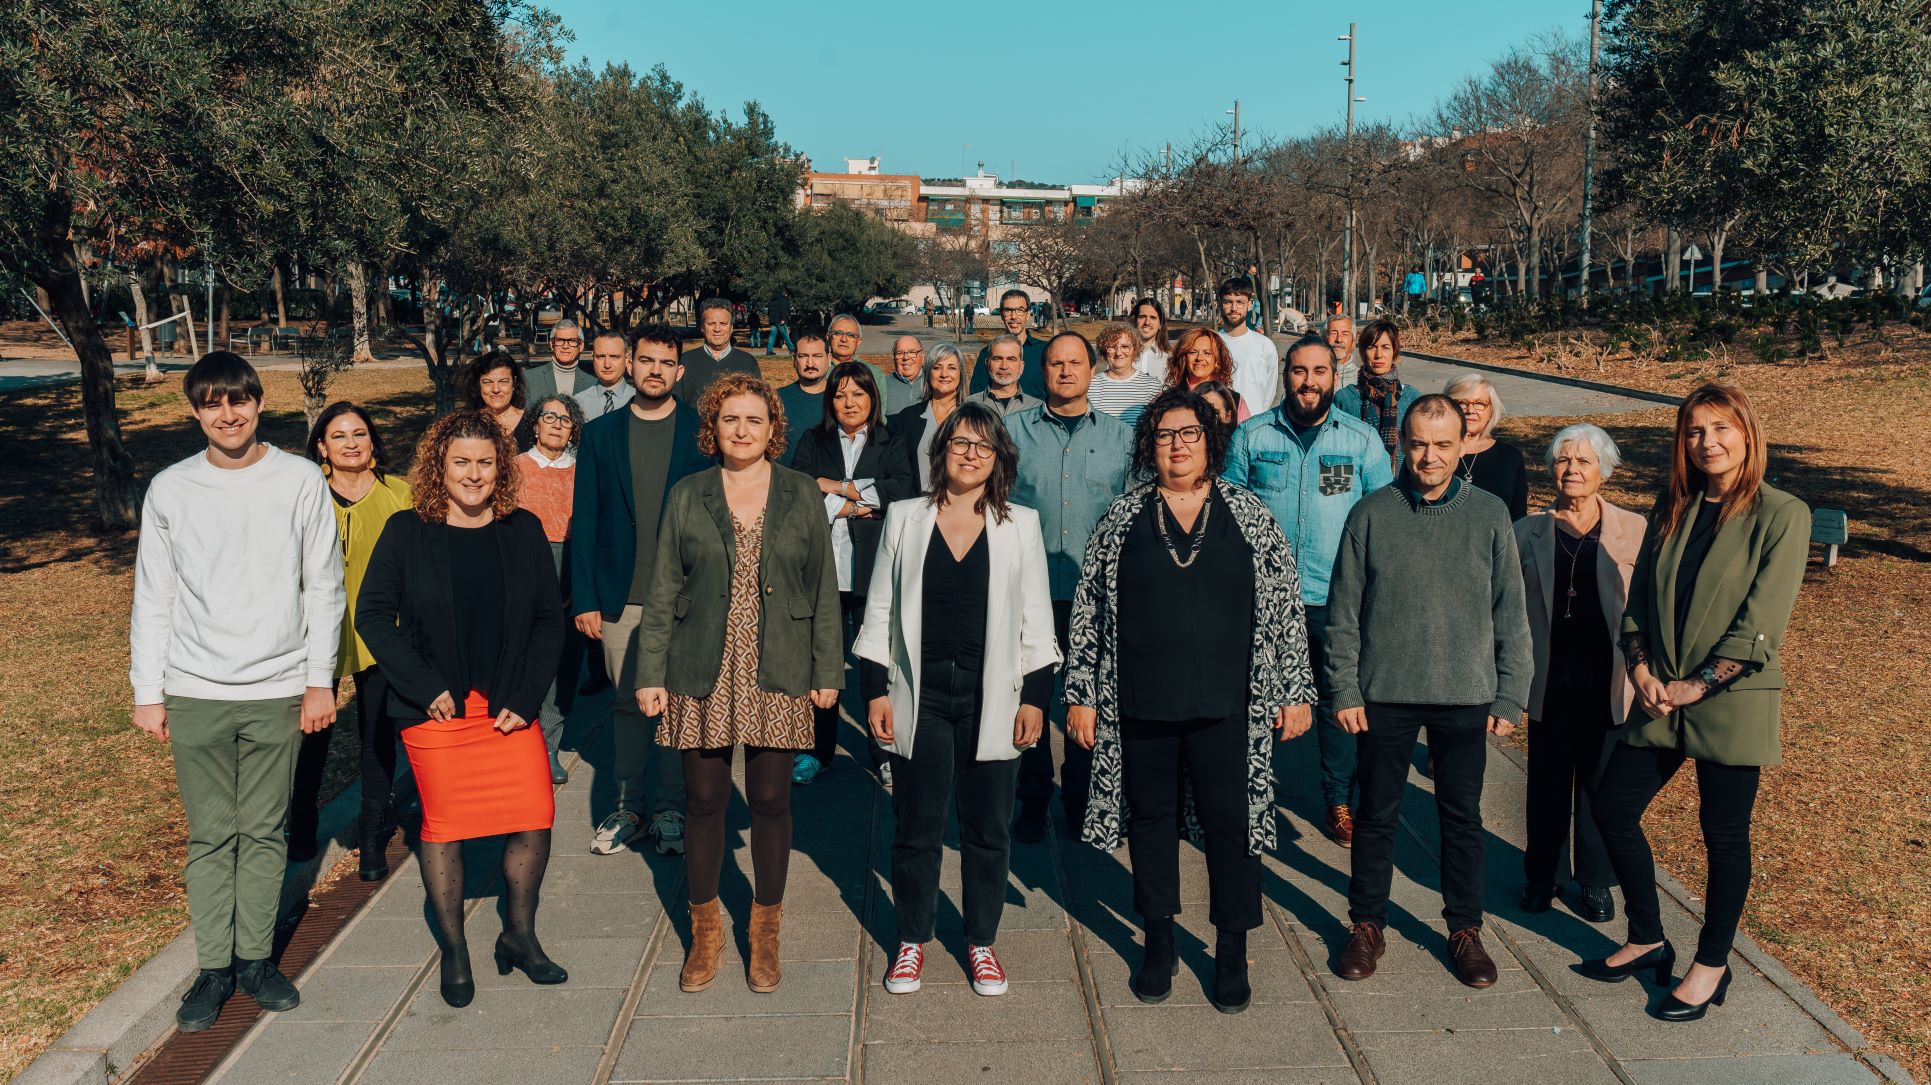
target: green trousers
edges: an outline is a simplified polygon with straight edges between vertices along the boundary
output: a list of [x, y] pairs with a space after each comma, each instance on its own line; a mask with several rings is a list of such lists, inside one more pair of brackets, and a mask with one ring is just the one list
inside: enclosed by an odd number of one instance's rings
[[255, 960], [270, 957], [286, 863], [285, 829], [300, 735], [300, 696], [250, 701], [218, 701], [169, 696], [165, 701], [177, 780], [189, 824], [185, 879], [200, 968], [226, 970], [234, 959]]

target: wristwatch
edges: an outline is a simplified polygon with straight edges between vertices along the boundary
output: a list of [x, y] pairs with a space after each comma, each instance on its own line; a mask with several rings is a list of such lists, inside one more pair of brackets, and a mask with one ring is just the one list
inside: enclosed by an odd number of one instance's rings
[[1716, 668], [1713, 664], [1706, 664], [1696, 672], [1695, 678], [1704, 684], [1706, 696], [1716, 690], [1721, 685], [1721, 679]]

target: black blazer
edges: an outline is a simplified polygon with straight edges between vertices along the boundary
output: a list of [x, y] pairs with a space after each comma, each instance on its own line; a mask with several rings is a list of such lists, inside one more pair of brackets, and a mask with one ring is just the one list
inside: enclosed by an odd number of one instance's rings
[[[425, 523], [407, 510], [391, 518], [375, 546], [358, 595], [354, 627], [381, 667], [389, 686], [388, 708], [403, 727], [426, 721], [430, 702], [447, 690], [460, 706], [466, 691], [458, 688], [460, 669], [452, 632], [455, 620], [447, 525]], [[550, 683], [555, 679], [563, 643], [564, 616], [551, 550], [538, 517], [520, 508], [484, 529], [494, 532], [503, 561], [502, 626], [506, 636], [497, 659], [489, 709], [494, 714], [506, 708], [535, 724]]]
[[921, 491], [917, 461], [919, 447], [924, 441], [927, 424], [925, 417], [926, 404], [922, 401], [902, 409], [890, 417], [887, 424], [890, 435], [886, 450], [886, 458], [881, 471], [881, 497], [888, 503], [919, 495]]
[[[854, 555], [853, 593], [862, 596], [867, 592], [877, 551], [882, 537], [885, 507], [903, 495], [895, 493], [896, 486], [885, 479], [885, 469], [889, 463], [892, 445], [889, 427], [881, 422], [867, 441], [858, 458], [855, 472], [849, 477], [875, 479], [881, 503], [876, 517], [849, 519]], [[828, 436], [820, 427], [812, 427], [801, 434], [790, 467], [812, 478], [847, 479], [837, 436]]]

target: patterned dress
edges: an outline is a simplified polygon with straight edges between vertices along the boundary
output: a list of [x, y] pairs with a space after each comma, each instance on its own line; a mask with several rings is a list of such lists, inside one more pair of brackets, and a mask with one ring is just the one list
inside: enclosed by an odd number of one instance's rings
[[713, 749], [741, 745], [805, 750], [814, 746], [813, 710], [809, 700], [763, 689], [758, 681], [762, 599], [759, 576], [764, 520], [763, 514], [748, 528], [732, 515], [735, 554], [722, 659], [717, 682], [710, 695], [700, 698], [671, 693], [658, 735], [658, 743], [676, 749]]

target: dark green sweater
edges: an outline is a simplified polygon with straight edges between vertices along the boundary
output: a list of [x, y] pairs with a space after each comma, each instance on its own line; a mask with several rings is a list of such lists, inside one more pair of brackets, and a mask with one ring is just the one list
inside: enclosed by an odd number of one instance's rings
[[1326, 671], [1336, 711], [1373, 702], [1419, 705], [1490, 705], [1489, 713], [1514, 723], [1521, 720], [1534, 668], [1519, 559], [1507, 509], [1499, 499], [1472, 485], [1458, 485], [1441, 504], [1424, 506], [1399, 482], [1371, 494], [1352, 507], [1344, 528], [1330, 588]]

